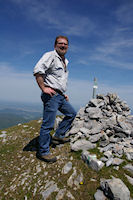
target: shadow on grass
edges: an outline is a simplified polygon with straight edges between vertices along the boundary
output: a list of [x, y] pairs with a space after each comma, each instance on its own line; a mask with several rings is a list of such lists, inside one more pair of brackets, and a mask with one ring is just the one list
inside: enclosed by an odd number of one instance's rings
[[38, 142], [39, 136], [36, 137], [29, 142], [23, 149], [23, 151], [38, 151], [39, 142], [38, 144]]
[[[38, 136], [34, 138], [23, 148], [23, 151], [34, 151], [38, 152], [39, 147], [39, 143], [38, 139], [39, 141], [39, 136]], [[50, 145], [53, 149], [54, 147], [55, 149], [56, 145], [60, 144], [58, 142], [54, 143], [51, 138]]]

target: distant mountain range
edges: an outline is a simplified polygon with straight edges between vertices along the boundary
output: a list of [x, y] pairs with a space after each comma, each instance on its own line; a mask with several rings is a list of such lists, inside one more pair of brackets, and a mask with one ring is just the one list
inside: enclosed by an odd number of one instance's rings
[[31, 120], [38, 119], [42, 117], [42, 109], [41, 105], [35, 104], [31, 104], [13, 103], [7, 103], [0, 102], [0, 129], [4, 129], [18, 124], [19, 123], [25, 123], [30, 121]]
[[31, 120], [38, 119], [41, 117], [41, 112], [30, 111], [26, 111], [19, 109], [7, 109], [9, 108], [0, 110], [0, 129], [4, 129], [7, 128], [11, 126], [17, 125], [19, 123], [25, 123]]

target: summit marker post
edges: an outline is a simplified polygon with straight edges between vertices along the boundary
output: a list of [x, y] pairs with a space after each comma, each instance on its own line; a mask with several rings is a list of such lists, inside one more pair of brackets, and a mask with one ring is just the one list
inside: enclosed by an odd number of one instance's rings
[[94, 78], [93, 91], [93, 93], [92, 98], [95, 99], [96, 97], [96, 90], [98, 87], [97, 80], [98, 79]]

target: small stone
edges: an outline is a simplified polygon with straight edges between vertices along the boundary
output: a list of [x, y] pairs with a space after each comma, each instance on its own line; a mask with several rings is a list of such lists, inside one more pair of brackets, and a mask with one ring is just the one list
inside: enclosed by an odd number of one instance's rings
[[3, 133], [4, 134], [0, 134], [0, 138], [4, 138], [7, 137], [7, 134]]
[[86, 109], [85, 112], [87, 112], [89, 116], [90, 119], [98, 119], [103, 117], [103, 116], [101, 111], [102, 110], [96, 107], [90, 107]]
[[29, 126], [27, 125], [23, 125], [24, 128], [27, 128]]
[[21, 126], [23, 124], [19, 123], [18, 126]]
[[118, 171], [119, 170], [119, 166], [114, 166], [113, 168]]
[[85, 151], [83, 152], [82, 153], [82, 159], [86, 164], [87, 162], [87, 165], [91, 168], [96, 171], [99, 171], [104, 165], [104, 164], [100, 159], [99, 161], [96, 157], [96, 155], [91, 155], [89, 152]]
[[73, 160], [73, 157], [71, 155], [70, 160]]
[[36, 166], [36, 173], [42, 172], [41, 171], [41, 167], [40, 166]]
[[56, 197], [56, 200], [62, 200], [66, 192], [66, 189], [63, 189], [59, 190], [59, 191]]
[[95, 200], [106, 200], [106, 198], [103, 192], [104, 191], [102, 191], [98, 189], [96, 193], [94, 195]]
[[122, 168], [126, 169], [128, 171], [133, 175], [133, 165], [129, 164], [128, 164]]
[[50, 181], [49, 183], [48, 181], [48, 185], [47, 183], [45, 187], [47, 189], [45, 190], [41, 193], [43, 198], [43, 200], [46, 200], [51, 194], [52, 193], [56, 191], [58, 192], [59, 190], [57, 186], [57, 184], [52, 181]]
[[90, 181], [95, 182], [96, 182], [96, 179], [92, 178], [91, 177]]
[[41, 119], [37, 121], [37, 123], [41, 123], [42, 121], [42, 119]]
[[44, 172], [44, 176], [47, 176], [48, 174], [48, 172]]
[[74, 178], [77, 176], [77, 172], [75, 168], [72, 170], [74, 170], [72, 174], [67, 181], [67, 185], [70, 187], [73, 187], [74, 182]]
[[106, 167], [108, 167], [112, 164], [113, 160], [113, 158], [110, 158], [106, 163]]
[[102, 161], [105, 162], [109, 161], [108, 160], [108, 158], [104, 157], [103, 157], [99, 159]]
[[1, 131], [2, 134], [6, 134], [8, 132], [6, 131]]
[[95, 143], [99, 141], [102, 136], [102, 134], [100, 133], [89, 137], [89, 141], [93, 143]]
[[133, 185], [133, 178], [125, 174], [126, 177], [131, 185]]
[[113, 165], [119, 165], [125, 161], [123, 160], [118, 158], [114, 158], [112, 164]]
[[70, 162], [66, 163], [62, 170], [62, 174], [67, 174], [72, 168], [72, 162], [68, 161]]
[[83, 174], [81, 173], [75, 178], [74, 183], [74, 185], [79, 188], [80, 183], [83, 183]]
[[92, 149], [96, 147], [96, 145], [91, 143], [91, 142], [84, 139], [81, 139], [77, 141], [73, 144], [71, 144], [71, 148], [73, 151], [86, 150]]
[[110, 151], [106, 151], [108, 152], [104, 152], [104, 156], [108, 158], [108, 159], [112, 157], [112, 152]]
[[75, 200], [74, 196], [68, 191], [66, 195], [69, 199]]
[[126, 148], [124, 149], [124, 153], [125, 153], [128, 160], [133, 160], [133, 148]]

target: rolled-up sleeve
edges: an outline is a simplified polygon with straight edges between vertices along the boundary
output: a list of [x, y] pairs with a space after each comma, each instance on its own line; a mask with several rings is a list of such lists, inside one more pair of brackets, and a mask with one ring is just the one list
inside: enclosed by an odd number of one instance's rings
[[45, 74], [47, 69], [49, 68], [53, 60], [53, 53], [52, 52], [48, 52], [44, 54], [35, 66], [34, 69], [33, 74], [36, 75], [37, 73], [41, 74]]

